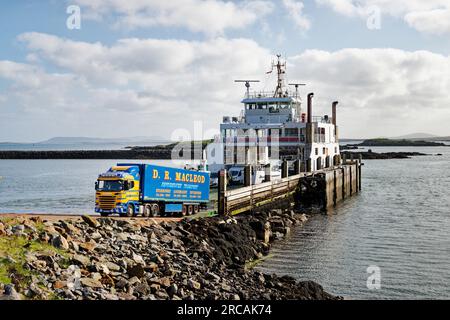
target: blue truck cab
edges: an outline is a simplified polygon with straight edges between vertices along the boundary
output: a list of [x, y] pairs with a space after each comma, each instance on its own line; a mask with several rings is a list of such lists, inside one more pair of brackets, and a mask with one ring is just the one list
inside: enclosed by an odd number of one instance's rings
[[125, 217], [141, 216], [148, 217], [171, 215], [175, 213], [183, 216], [197, 213], [200, 209], [205, 207], [209, 201], [209, 192], [210, 178], [208, 172], [196, 171], [167, 167], [145, 164], [134, 164], [120, 163], [99, 175], [96, 184], [96, 194], [95, 211], [103, 216], [115, 214]]

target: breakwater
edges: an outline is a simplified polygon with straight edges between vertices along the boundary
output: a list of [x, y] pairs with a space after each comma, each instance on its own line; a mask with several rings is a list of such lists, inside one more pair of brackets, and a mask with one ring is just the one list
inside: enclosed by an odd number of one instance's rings
[[0, 159], [77, 159], [81, 160], [86, 159], [110, 159], [119, 160], [132, 159], [136, 160], [153, 159], [160, 159], [162, 160], [171, 159], [171, 149], [155, 147], [155, 148], [144, 149], [116, 150], [80, 150], [48, 151], [0, 151]]
[[348, 158], [353, 157], [357, 158], [361, 156], [362, 159], [367, 160], [374, 160], [379, 159], [377, 160], [396, 159], [408, 159], [414, 156], [425, 156], [429, 154], [427, 154], [419, 152], [388, 152], [380, 153], [369, 151], [354, 151], [350, 152], [348, 151], [345, 151], [341, 152], [341, 156], [345, 156]]
[[334, 299], [338, 298], [325, 292], [319, 284], [309, 281], [298, 282], [293, 277], [264, 274], [249, 267], [249, 262], [254, 262], [268, 254], [272, 242], [289, 234], [292, 227], [304, 224], [307, 216], [288, 210], [269, 210], [234, 218], [220, 217], [170, 223], [165, 222], [158, 224], [146, 219], [134, 219], [92, 218], [84, 215], [81, 219], [43, 221], [38, 217], [0, 220], [0, 250], [3, 266], [0, 272], [0, 299], [107, 299], [111, 300], [156, 299], [209, 299]]

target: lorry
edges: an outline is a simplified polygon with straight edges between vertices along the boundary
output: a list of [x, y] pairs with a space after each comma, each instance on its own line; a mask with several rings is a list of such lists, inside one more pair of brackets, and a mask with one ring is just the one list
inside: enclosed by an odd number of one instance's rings
[[95, 211], [103, 216], [108, 216], [112, 214], [118, 214], [122, 217], [131, 217], [140, 215], [146, 217], [166, 216], [175, 214], [183, 216], [194, 214], [206, 207], [209, 200], [210, 177], [208, 172], [196, 171], [146, 164], [120, 163], [99, 175], [95, 185], [96, 192]]

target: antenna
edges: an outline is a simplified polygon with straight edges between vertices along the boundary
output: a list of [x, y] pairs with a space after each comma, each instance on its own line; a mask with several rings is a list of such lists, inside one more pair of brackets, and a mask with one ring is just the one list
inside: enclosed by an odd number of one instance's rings
[[302, 83], [290, 83], [287, 85], [294, 86], [295, 86], [295, 97], [298, 97], [298, 90], [299, 86], [306, 86], [306, 84]]
[[235, 80], [235, 83], [245, 83], [245, 87], [247, 88], [247, 98], [251, 97], [250, 96], [250, 83], [257, 83], [261, 81], [257, 80]]
[[281, 97], [283, 96], [283, 92], [284, 82], [286, 70], [286, 62], [282, 63], [281, 62], [280, 57], [281, 59], [281, 54], [277, 54], [276, 57], [277, 57], [277, 61], [276, 65], [272, 60], [272, 66], [270, 71], [266, 72], [266, 74], [268, 74], [272, 73], [275, 67], [277, 68], [277, 86], [274, 95], [274, 97]]

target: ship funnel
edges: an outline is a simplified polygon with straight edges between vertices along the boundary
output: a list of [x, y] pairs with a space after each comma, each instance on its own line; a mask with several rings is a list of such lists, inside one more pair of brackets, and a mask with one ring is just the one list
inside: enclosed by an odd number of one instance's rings
[[307, 111], [308, 115], [307, 121], [308, 123], [312, 123], [312, 98], [314, 97], [314, 93], [309, 93], [307, 97]]
[[337, 123], [337, 115], [336, 108], [338, 104], [338, 101], [336, 101], [332, 103], [332, 122], [335, 127]]

